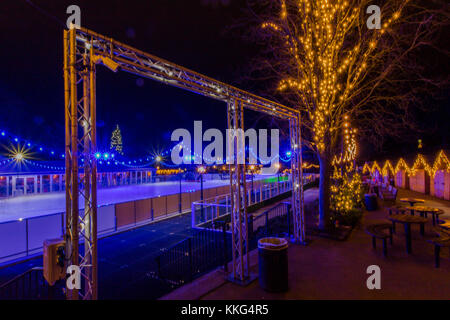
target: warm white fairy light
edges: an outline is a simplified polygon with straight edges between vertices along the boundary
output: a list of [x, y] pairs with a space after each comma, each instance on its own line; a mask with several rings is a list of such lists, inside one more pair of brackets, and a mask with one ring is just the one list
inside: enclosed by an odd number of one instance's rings
[[[291, 65], [294, 76], [285, 76], [279, 81], [278, 86], [279, 91], [294, 93], [299, 96], [303, 110], [307, 112], [313, 134], [313, 143], [320, 154], [328, 148], [329, 140], [326, 136], [332, 132], [336, 132], [345, 124], [338, 120], [340, 116], [347, 108], [351, 108], [350, 102], [360, 87], [361, 83], [369, 72], [368, 67], [374, 64], [373, 54], [376, 49], [382, 34], [390, 27], [394, 20], [398, 20], [402, 9], [407, 0], [394, 10], [391, 17], [386, 15], [381, 29], [372, 31], [367, 38], [357, 31], [362, 23], [361, 12], [365, 10], [367, 2], [361, 1], [331, 0], [281, 0], [279, 15], [261, 25], [262, 29], [275, 36], [284, 46], [281, 53], [287, 58], [285, 64]], [[353, 45], [349, 46], [351, 36]]]

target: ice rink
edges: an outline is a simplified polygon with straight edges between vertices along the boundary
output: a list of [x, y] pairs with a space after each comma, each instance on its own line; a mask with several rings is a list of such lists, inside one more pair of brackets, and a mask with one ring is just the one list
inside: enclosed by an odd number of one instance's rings
[[[51, 214], [65, 212], [65, 192], [60, 192], [56, 193], [52, 193], [14, 197], [0, 200], [0, 222], [12, 221], [26, 218]], [[106, 189], [98, 189], [98, 206], [106, 205], [142, 199], [179, 193], [179, 181], [171, 181], [167, 182], [161, 182], [138, 185], [124, 186]], [[203, 182], [203, 189], [222, 186], [229, 185], [229, 179], [223, 180], [207, 180]], [[191, 192], [200, 190], [201, 186], [200, 182], [186, 182], [182, 181], [182, 192]], [[82, 199], [80, 199], [80, 209], [84, 205]], [[270, 176], [264, 176], [264, 178], [270, 178]], [[255, 180], [263, 179], [261, 177]]]

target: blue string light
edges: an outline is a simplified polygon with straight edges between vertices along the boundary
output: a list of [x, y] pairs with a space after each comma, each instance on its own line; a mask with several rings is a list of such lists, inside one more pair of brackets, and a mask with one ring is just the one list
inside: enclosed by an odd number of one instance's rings
[[[120, 165], [132, 168], [141, 168], [151, 166], [158, 163], [168, 167], [175, 167], [178, 165], [170, 165], [166, 162], [155, 160], [159, 157], [163, 157], [172, 153], [173, 149], [178, 146], [178, 144], [162, 152], [161, 152], [159, 156], [146, 156], [146, 162], [141, 158], [137, 159], [131, 159], [120, 161], [107, 161], [115, 158], [115, 154], [113, 153], [97, 151], [93, 156], [98, 160], [102, 159], [103, 161], [99, 162], [100, 164], [113, 165]], [[225, 159], [216, 159], [204, 157], [204, 156], [192, 151], [189, 147], [183, 145], [179, 149], [180, 153], [184, 147], [189, 153], [184, 159], [186, 163], [184, 164], [193, 164], [192, 162], [197, 158], [201, 158], [210, 163], [214, 163], [219, 165], [224, 163]], [[24, 142], [29, 148], [37, 147], [39, 151], [44, 153], [44, 150], [50, 150], [38, 145], [7, 133], [6, 131], [1, 131], [0, 135], [3, 137], [10, 137], [16, 142]], [[291, 151], [285, 151], [286, 159], [280, 155], [273, 156], [268, 162], [272, 162], [277, 156], [282, 161], [286, 163], [291, 160]], [[30, 164], [50, 169], [64, 169], [64, 167], [40, 165], [27, 159]], [[250, 152], [262, 164], [261, 158], [255, 154], [251, 148], [249, 149], [246, 145], [246, 150]], [[52, 156], [55, 156], [55, 151], [52, 150], [48, 153]], [[61, 153], [61, 158], [65, 158], [64, 153]]]

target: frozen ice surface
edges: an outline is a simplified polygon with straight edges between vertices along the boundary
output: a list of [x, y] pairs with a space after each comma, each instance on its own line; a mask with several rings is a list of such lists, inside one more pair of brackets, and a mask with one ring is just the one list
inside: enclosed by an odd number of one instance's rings
[[[65, 210], [65, 192], [60, 192], [56, 193], [50, 193], [34, 195], [29, 195], [10, 198], [0, 200], [0, 222], [16, 220], [32, 217], [64, 212]], [[97, 193], [99, 206], [130, 201], [179, 193], [179, 181], [170, 181], [168, 182], [161, 182], [144, 184], [140, 185], [124, 186], [106, 189], [99, 189]], [[229, 179], [223, 180], [210, 180], [204, 181], [204, 189], [222, 186], [229, 185]], [[182, 181], [182, 192], [190, 192], [200, 190], [200, 182], [188, 182]], [[84, 200], [80, 199], [80, 209]]]

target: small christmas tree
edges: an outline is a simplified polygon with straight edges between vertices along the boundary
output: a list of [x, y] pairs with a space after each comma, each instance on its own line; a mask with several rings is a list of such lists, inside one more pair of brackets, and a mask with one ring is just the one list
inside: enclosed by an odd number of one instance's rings
[[121, 132], [119, 126], [120, 125], [117, 125], [115, 130], [112, 133], [111, 140], [111, 144], [110, 148], [113, 150], [117, 151], [119, 154], [123, 155], [123, 149]]

